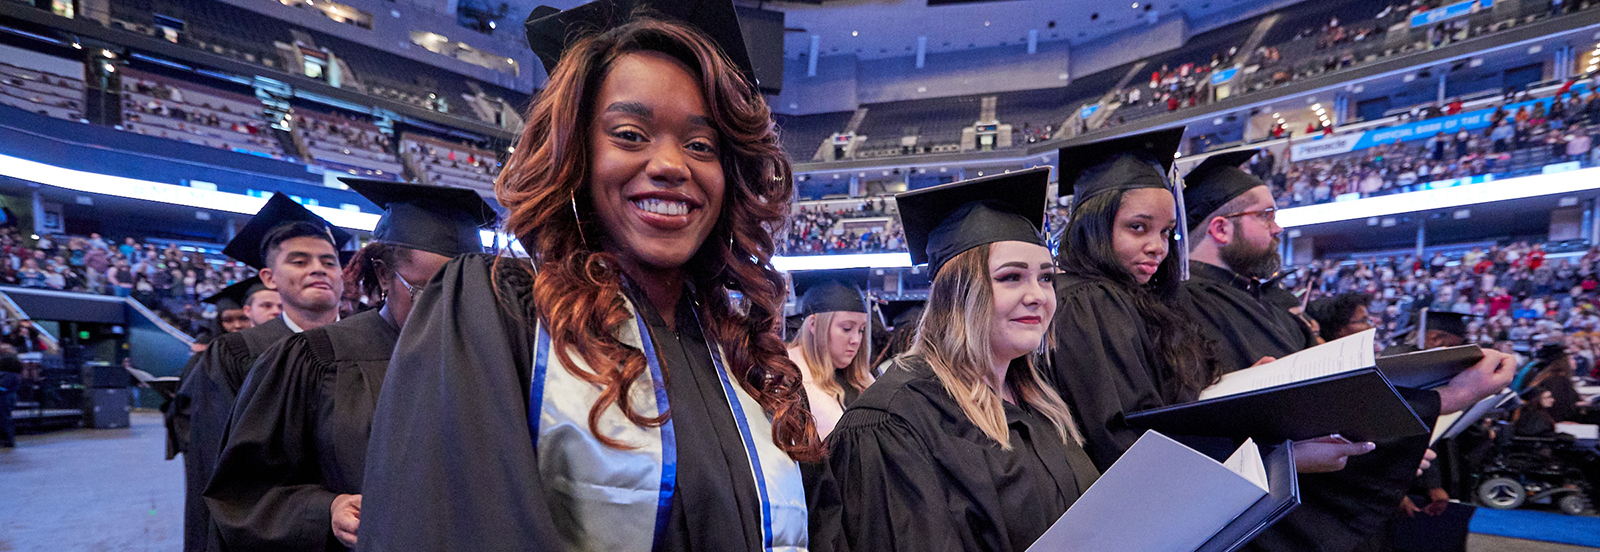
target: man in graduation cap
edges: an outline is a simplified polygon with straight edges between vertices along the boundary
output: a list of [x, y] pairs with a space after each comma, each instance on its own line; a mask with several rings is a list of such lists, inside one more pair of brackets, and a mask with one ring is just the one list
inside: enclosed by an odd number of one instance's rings
[[[1261, 281], [1271, 278], [1282, 264], [1277, 249], [1282, 229], [1275, 221], [1276, 207], [1269, 188], [1263, 181], [1238, 168], [1259, 150], [1212, 155], [1186, 175], [1184, 197], [1191, 236], [1191, 279], [1185, 283], [1180, 303], [1211, 339], [1224, 372], [1246, 368], [1264, 357], [1283, 357], [1317, 344], [1310, 328], [1263, 293]], [[1303, 505], [1250, 544], [1262, 550], [1321, 550], [1337, 552], [1352, 550], [1381, 529], [1414, 478], [1431, 437], [1425, 434], [1379, 444], [1372, 453], [1351, 457], [1342, 471], [1302, 475]], [[1439, 414], [1459, 411], [1506, 386], [1516, 366], [1513, 359], [1487, 350], [1485, 360], [1437, 391], [1398, 389], [1416, 414], [1430, 427]]]
[[[215, 305], [217, 326], [219, 331], [216, 336], [233, 333], [264, 323], [282, 314], [278, 292], [265, 287], [258, 277], [252, 277], [232, 285], [200, 301]], [[163, 408], [168, 435], [167, 459], [171, 460], [179, 453], [186, 451], [190, 432], [190, 397], [182, 394], [181, 390]], [[209, 342], [196, 344], [196, 354], [192, 355], [180, 373], [180, 384], [188, 379], [193, 369], [199, 362]]]
[[479, 230], [496, 220], [495, 210], [471, 190], [346, 178], [345, 183], [384, 210], [369, 244], [357, 254], [346, 276], [369, 297], [384, 299], [380, 308], [366, 310], [335, 323], [289, 336], [261, 356], [240, 391], [226, 442], [205, 497], [228, 550], [336, 550], [355, 545], [359, 519], [361, 486], [372, 414], [398, 337], [411, 312], [413, 298], [445, 263], [459, 255], [482, 252]]
[[1271, 294], [1261, 283], [1277, 274], [1281, 264], [1278, 248], [1283, 229], [1274, 222], [1277, 210], [1268, 185], [1238, 167], [1256, 155], [1258, 149], [1217, 154], [1207, 158], [1185, 176], [1184, 198], [1191, 237], [1191, 278], [1185, 286], [1188, 298], [1184, 305], [1217, 345], [1218, 362], [1224, 373], [1249, 367], [1263, 357], [1282, 357], [1318, 343], [1309, 326], [1270, 300]]
[[867, 269], [847, 269], [798, 272], [790, 274], [799, 300], [801, 325], [789, 341], [788, 355], [801, 370], [811, 412], [816, 420], [819, 436], [826, 437], [845, 409], [872, 383], [869, 304], [863, 293], [867, 283]]
[[[1449, 542], [1464, 546], [1468, 532], [1468, 516], [1448, 516], [1437, 519], [1446, 509], [1451, 498], [1446, 488], [1445, 467], [1461, 460], [1453, 445], [1453, 439], [1445, 438], [1429, 445], [1440, 457], [1416, 477], [1408, 494], [1402, 497], [1399, 509], [1389, 521], [1389, 526], [1362, 545], [1361, 550], [1392, 550], [1398, 535], [1431, 533], [1437, 542]], [[1425, 308], [1418, 312], [1418, 322], [1413, 331], [1397, 332], [1412, 338], [1385, 348], [1379, 356], [1388, 356], [1444, 347], [1452, 347], [1465, 344], [1468, 333], [1468, 318], [1475, 315], [1445, 311], [1435, 311]], [[1456, 489], [1458, 481], [1450, 481], [1450, 486]], [[1424, 497], [1426, 501], [1413, 499], [1413, 495]]]
[[1469, 318], [1478, 319], [1477, 315], [1447, 311], [1437, 311], [1424, 308], [1418, 312], [1418, 324], [1407, 331], [1396, 332], [1407, 337], [1403, 342], [1397, 343], [1385, 349], [1380, 356], [1387, 356], [1437, 348], [1452, 347], [1466, 344], [1469, 333]]
[[236, 395], [257, 358], [271, 346], [289, 335], [335, 322], [343, 289], [338, 249], [351, 237], [280, 192], [275, 193], [224, 249], [225, 254], [257, 269], [264, 285], [280, 294], [282, 315], [250, 328], [214, 339], [179, 390], [189, 397], [191, 417], [189, 445], [185, 455], [186, 489], [185, 552], [221, 550], [222, 544], [201, 495], [214, 469], [225, 438]]

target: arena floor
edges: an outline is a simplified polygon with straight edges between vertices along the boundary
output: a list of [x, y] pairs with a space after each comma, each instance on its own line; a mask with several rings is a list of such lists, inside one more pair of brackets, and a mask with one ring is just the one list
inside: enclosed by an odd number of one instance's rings
[[[16, 449], [0, 449], [0, 552], [67, 551], [98, 552], [177, 552], [181, 547], [183, 473], [181, 460], [163, 461], [164, 431], [159, 412], [141, 411], [133, 413], [129, 430], [75, 430], [19, 437]], [[1469, 540], [1469, 552], [1572, 552], [1600, 549], [1478, 535]]]

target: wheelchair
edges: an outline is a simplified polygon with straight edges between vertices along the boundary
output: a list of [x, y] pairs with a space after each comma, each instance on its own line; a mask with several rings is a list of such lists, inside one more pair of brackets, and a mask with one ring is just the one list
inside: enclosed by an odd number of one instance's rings
[[1594, 491], [1591, 482], [1600, 480], [1600, 455], [1592, 445], [1581, 445], [1570, 436], [1534, 437], [1514, 435], [1509, 423], [1503, 420], [1495, 422], [1496, 434], [1489, 456], [1475, 475], [1474, 497], [1480, 506], [1502, 510], [1511, 510], [1530, 505], [1552, 505], [1567, 515], [1596, 515], [1591, 499]]

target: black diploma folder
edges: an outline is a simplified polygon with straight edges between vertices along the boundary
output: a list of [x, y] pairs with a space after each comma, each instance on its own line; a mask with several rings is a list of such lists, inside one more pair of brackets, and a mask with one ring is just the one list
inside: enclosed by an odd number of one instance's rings
[[1474, 344], [1426, 350], [1376, 358], [1376, 366], [1394, 386], [1419, 389], [1431, 389], [1444, 385], [1458, 374], [1472, 367], [1484, 358], [1482, 349]]
[[1309, 439], [1338, 433], [1350, 440], [1380, 442], [1429, 433], [1430, 429], [1375, 366], [1372, 350], [1372, 330], [1289, 355], [1273, 363], [1235, 372], [1202, 393], [1200, 401], [1127, 414], [1126, 420], [1133, 427], [1156, 430], [1167, 434], [1241, 439], [1252, 438], [1261, 443]]

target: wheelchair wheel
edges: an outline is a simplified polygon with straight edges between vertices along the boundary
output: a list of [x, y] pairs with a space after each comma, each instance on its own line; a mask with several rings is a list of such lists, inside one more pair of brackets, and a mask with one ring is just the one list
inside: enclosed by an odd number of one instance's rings
[[1590, 504], [1586, 497], [1581, 494], [1574, 493], [1562, 497], [1558, 500], [1557, 505], [1562, 512], [1568, 515], [1580, 516], [1592, 514]]
[[1477, 497], [1480, 504], [1493, 509], [1506, 510], [1516, 509], [1524, 503], [1527, 497], [1527, 492], [1523, 485], [1514, 479], [1503, 477], [1496, 477], [1480, 485], [1477, 490]]

